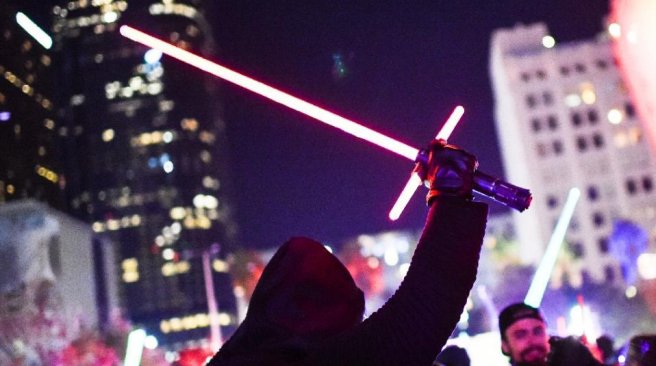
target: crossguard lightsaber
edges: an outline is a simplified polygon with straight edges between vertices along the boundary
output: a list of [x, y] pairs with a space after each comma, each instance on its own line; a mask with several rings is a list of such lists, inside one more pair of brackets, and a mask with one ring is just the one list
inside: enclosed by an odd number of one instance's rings
[[[224, 80], [244, 88], [264, 97], [298, 111], [319, 121], [342, 130], [356, 137], [360, 138], [406, 158], [414, 162], [425, 163], [425, 159], [427, 150], [420, 150], [322, 108], [251, 78], [227, 68], [126, 25], [122, 25], [119, 32], [127, 38], [151, 48], [156, 49], [169, 56], [207, 72]], [[521, 211], [529, 207], [531, 200], [531, 195], [528, 190], [518, 187], [476, 170], [474, 180], [474, 190], [505, 205]]]

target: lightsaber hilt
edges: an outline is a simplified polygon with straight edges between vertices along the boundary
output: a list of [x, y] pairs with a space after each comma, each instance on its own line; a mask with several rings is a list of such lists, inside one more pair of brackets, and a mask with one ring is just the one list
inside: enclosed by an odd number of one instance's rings
[[[528, 208], [532, 200], [532, 196], [529, 190], [524, 188], [519, 187], [506, 182], [501, 179], [487, 174], [477, 169], [474, 173], [473, 191], [490, 198], [506, 206], [517, 210], [521, 212]], [[427, 164], [429, 151], [421, 148], [418, 153], [415, 162], [421, 164]]]

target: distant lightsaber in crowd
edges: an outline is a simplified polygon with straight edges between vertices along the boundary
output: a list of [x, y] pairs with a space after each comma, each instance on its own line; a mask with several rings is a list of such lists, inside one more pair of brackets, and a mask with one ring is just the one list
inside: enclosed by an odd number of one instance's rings
[[[404, 187], [401, 193], [392, 208], [388, 216], [393, 221], [398, 219], [416, 190], [422, 183], [422, 180], [416, 172], [412, 172], [410, 178]], [[461, 106], [457, 106], [438, 133], [435, 138], [435, 139], [447, 141], [453, 131], [464, 113], [464, 108]]]
[[[120, 26], [120, 33], [127, 38], [151, 48], [156, 49], [172, 57], [253, 92], [295, 110], [314, 118], [317, 120], [372, 143], [406, 158], [414, 162], [423, 162], [428, 152], [413, 147], [368, 128], [358, 123], [340, 116], [289, 94], [222, 66], [128, 26]], [[517, 187], [476, 170], [474, 180], [474, 189], [479, 193], [483, 194], [517, 210], [522, 211], [530, 206], [531, 196], [529, 190]]]
[[536, 271], [524, 301], [528, 305], [538, 308], [540, 305], [562, 245], [568, 227], [572, 217], [581, 193], [579, 189], [575, 187], [569, 190], [567, 199], [550, 239], [542, 259]]

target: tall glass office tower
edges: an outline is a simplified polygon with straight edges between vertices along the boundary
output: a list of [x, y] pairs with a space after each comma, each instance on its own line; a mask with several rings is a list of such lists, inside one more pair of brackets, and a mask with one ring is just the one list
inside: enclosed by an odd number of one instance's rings
[[219, 320], [227, 334], [237, 320], [234, 314], [234, 297], [224, 258], [231, 248], [236, 227], [230, 218], [225, 135], [217, 80], [209, 80], [203, 73], [121, 37], [118, 32], [120, 24], [129, 24], [195, 53], [210, 54], [213, 50], [211, 30], [202, 10], [202, 1], [144, 0], [73, 0], [53, 8], [54, 56], [58, 66], [57, 82], [59, 134], [63, 142], [66, 201], [70, 212], [92, 224], [93, 230], [112, 239], [117, 249], [117, 269], [123, 302], [129, 319], [169, 342], [207, 337], [209, 322], [206, 280], [203, 274], [202, 253], [209, 254], [214, 288], [219, 306]]

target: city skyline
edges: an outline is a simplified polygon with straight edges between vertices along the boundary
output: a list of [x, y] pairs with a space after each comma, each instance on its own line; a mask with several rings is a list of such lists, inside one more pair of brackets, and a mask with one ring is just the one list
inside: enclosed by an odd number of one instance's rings
[[[483, 171], [502, 178], [504, 174], [498, 151], [493, 116], [493, 103], [487, 64], [490, 34], [494, 29], [519, 23], [546, 22], [557, 42], [593, 37], [603, 30], [603, 18], [608, 12], [608, 1], [585, 0], [575, 4], [564, 1], [539, 1], [528, 6], [522, 1], [509, 0], [493, 4], [476, 0], [455, 4], [433, 4], [399, 5], [333, 4], [327, 1], [310, 1], [299, 7], [286, 1], [261, 4], [249, 1], [212, 3], [205, 15], [215, 24], [214, 33], [218, 53], [213, 59], [225, 65], [378, 130], [419, 148], [428, 142], [456, 104], [463, 104], [466, 110], [462, 122], [450, 140], [477, 155]], [[239, 226], [240, 244], [254, 248], [276, 247], [293, 235], [307, 235], [332, 245], [358, 234], [419, 227], [425, 214], [422, 191], [418, 192], [399, 221], [392, 224], [387, 218], [387, 213], [408, 176], [411, 166], [408, 162], [378, 148], [368, 145], [236, 87], [221, 84], [236, 194], [235, 218]], [[492, 212], [506, 212], [505, 208], [492, 203]]]

